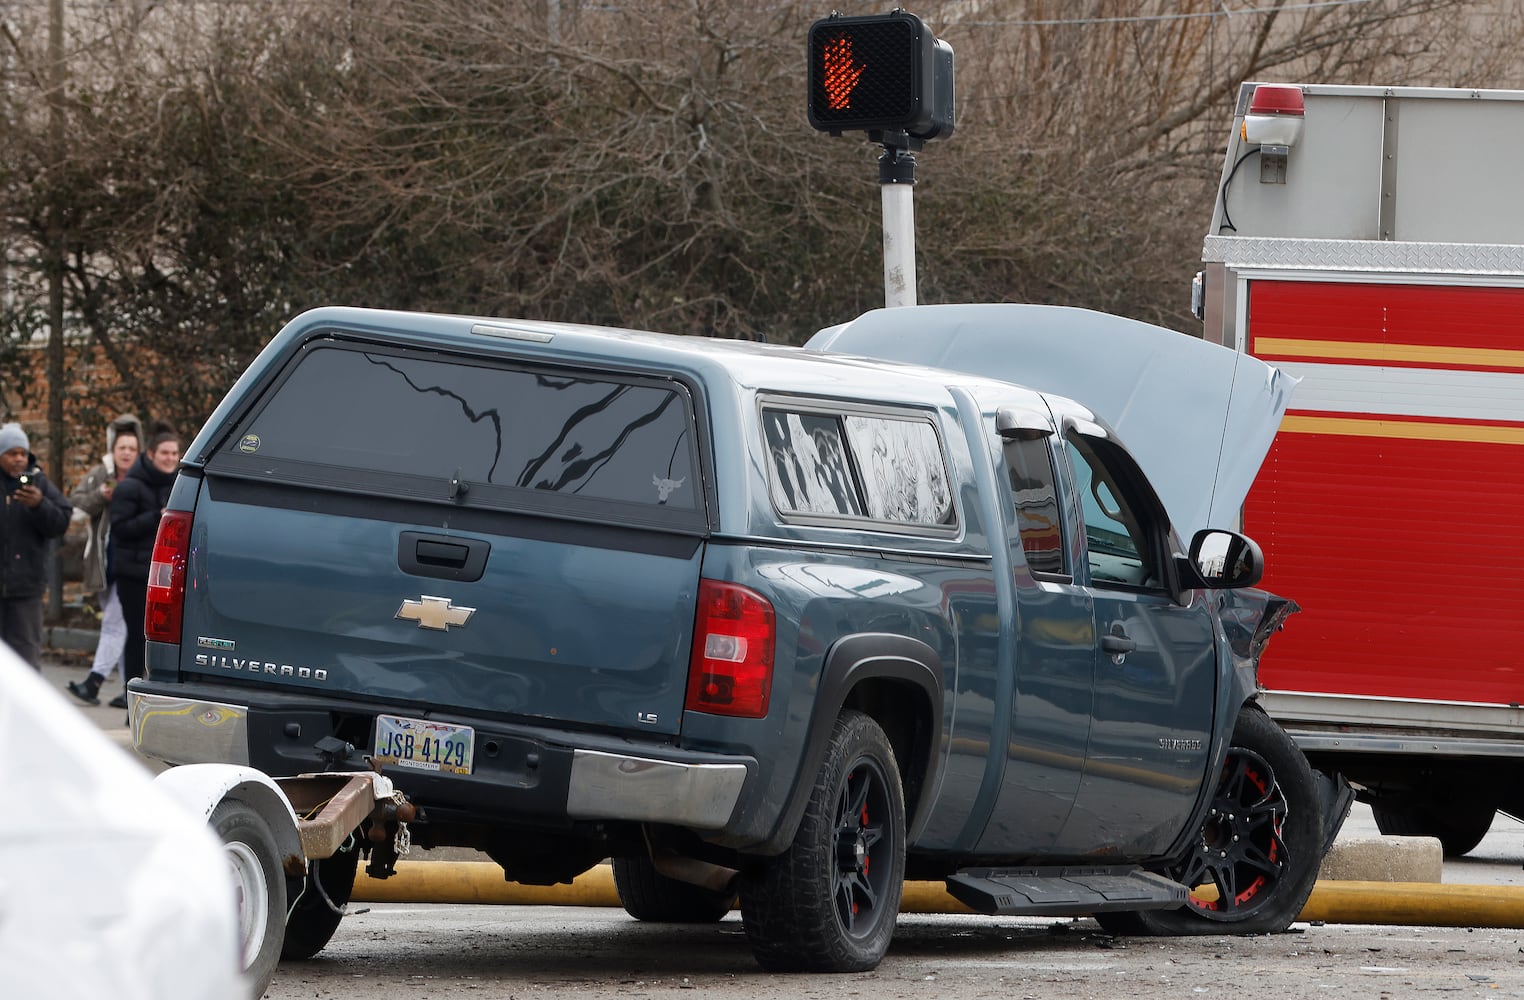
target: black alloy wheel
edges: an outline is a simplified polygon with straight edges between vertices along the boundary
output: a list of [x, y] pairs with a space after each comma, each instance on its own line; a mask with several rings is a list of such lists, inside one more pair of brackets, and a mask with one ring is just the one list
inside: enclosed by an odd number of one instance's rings
[[860, 936], [878, 922], [883, 902], [891, 893], [884, 876], [894, 869], [891, 857], [892, 840], [888, 839], [885, 823], [891, 809], [887, 788], [888, 779], [881, 766], [870, 758], [860, 759], [842, 784], [838, 802], [833, 851], [835, 862], [831, 875], [831, 890], [839, 919], [848, 936]]
[[1285, 930], [1298, 916], [1312, 890], [1325, 849], [1323, 809], [1310, 766], [1291, 738], [1257, 706], [1250, 704], [1241, 711], [1207, 813], [1185, 856], [1163, 873], [1189, 888], [1187, 904], [1179, 909], [1097, 914], [1103, 929], [1115, 934], [1182, 935], [1272, 933]]
[[[1237, 913], [1254, 909], [1256, 899], [1283, 879], [1290, 852], [1281, 834], [1288, 807], [1269, 764], [1255, 752], [1235, 746], [1228, 752], [1219, 786], [1201, 831], [1200, 845], [1185, 862], [1176, 880], [1192, 889], [1187, 905], [1209, 919], [1230, 919]], [[1198, 888], [1209, 884], [1216, 892], [1198, 895]]]
[[853, 972], [874, 969], [886, 952], [895, 927], [903, 885], [905, 858], [905, 811], [901, 781], [894, 753], [882, 729], [871, 717], [849, 709], [836, 721], [826, 754], [792, 845], [781, 855], [761, 861], [743, 873], [740, 896], [745, 932], [760, 965], [771, 971]]

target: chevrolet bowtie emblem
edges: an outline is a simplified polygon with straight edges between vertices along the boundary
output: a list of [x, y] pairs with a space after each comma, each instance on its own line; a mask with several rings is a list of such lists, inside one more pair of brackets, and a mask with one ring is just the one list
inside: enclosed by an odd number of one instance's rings
[[416, 621], [420, 628], [448, 631], [450, 626], [464, 626], [476, 609], [454, 606], [448, 598], [422, 595], [420, 600], [405, 599], [396, 614], [395, 619]]

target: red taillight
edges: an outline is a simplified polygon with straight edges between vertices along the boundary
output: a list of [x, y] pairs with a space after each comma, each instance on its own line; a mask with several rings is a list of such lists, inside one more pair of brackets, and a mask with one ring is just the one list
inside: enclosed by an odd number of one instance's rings
[[185, 588], [185, 577], [193, 515], [185, 511], [167, 511], [162, 515], [153, 547], [148, 583], [145, 622], [145, 635], [148, 640], [179, 644]]
[[762, 718], [767, 712], [774, 656], [775, 635], [774, 612], [769, 602], [752, 590], [738, 585], [701, 579], [685, 708], [690, 711], [749, 718]]

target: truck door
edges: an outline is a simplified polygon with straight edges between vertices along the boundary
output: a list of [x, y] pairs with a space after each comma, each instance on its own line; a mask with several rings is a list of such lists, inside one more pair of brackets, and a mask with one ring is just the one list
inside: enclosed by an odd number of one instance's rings
[[1216, 683], [1214, 623], [1199, 590], [1183, 605], [1175, 599], [1170, 532], [1164, 509], [1134, 461], [1098, 424], [1068, 428], [1063, 447], [1084, 522], [1085, 560], [1075, 573], [1087, 584], [1094, 608], [1097, 648], [1094, 698], [1085, 764], [1073, 812], [1058, 839], [1058, 852], [1086, 855], [1106, 850], [1130, 857], [1156, 856], [1165, 852], [1184, 825], [1197, 800], [1207, 763]]
[[1000, 668], [1014, 670], [1012, 717], [999, 793], [978, 846], [980, 853], [1048, 853], [1069, 818], [1082, 776], [1091, 715], [1096, 652], [1093, 609], [1089, 592], [1076, 582], [1073, 569], [1079, 547], [1073, 543], [1073, 518], [1063, 517], [1056, 481], [1052, 434], [1008, 438], [1001, 446], [1005, 477], [1010, 487], [1007, 523], [1015, 596], [1014, 657]]

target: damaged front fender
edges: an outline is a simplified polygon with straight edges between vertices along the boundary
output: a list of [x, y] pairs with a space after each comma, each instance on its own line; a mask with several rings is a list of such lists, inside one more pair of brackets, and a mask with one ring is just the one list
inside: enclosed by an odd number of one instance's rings
[[1246, 664], [1255, 669], [1264, 648], [1273, 634], [1281, 629], [1289, 616], [1301, 610], [1295, 601], [1258, 589], [1240, 589], [1219, 592], [1219, 615], [1237, 665]]
[[1272, 634], [1280, 630], [1288, 617], [1301, 609], [1295, 602], [1259, 588], [1217, 591], [1218, 615], [1232, 659], [1232, 666], [1239, 690], [1246, 696], [1252, 696], [1260, 690], [1258, 678], [1258, 662]]
[[[1283, 627], [1287, 618], [1301, 610], [1295, 601], [1259, 589], [1241, 589], [1219, 592], [1219, 616], [1231, 653], [1235, 673], [1241, 690], [1251, 694], [1259, 691], [1258, 674], [1259, 660], [1272, 635]], [[1331, 847], [1354, 801], [1354, 793], [1342, 774], [1325, 772], [1314, 767], [1312, 773], [1320, 802], [1323, 820], [1323, 854]]]

